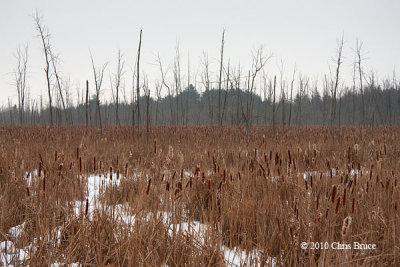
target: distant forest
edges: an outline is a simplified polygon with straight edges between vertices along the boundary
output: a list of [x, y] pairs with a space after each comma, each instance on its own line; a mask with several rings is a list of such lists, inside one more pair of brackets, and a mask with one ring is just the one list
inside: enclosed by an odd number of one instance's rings
[[[220, 89], [211, 89], [200, 94], [192, 84], [176, 96], [169, 95], [156, 99], [146, 96], [141, 96], [139, 100], [140, 106], [140, 124], [161, 125], [277, 125], [330, 125], [331, 121], [335, 125], [400, 125], [400, 85], [387, 84], [387, 87], [373, 86], [364, 88], [363, 93], [347, 90], [339, 96], [335, 107], [336, 115], [332, 118], [333, 99], [326, 89], [321, 96], [317, 89], [311, 90], [306, 85], [290, 98], [275, 97], [275, 106], [273, 99], [273, 85], [267, 88], [265, 100], [262, 100], [261, 96], [241, 89]], [[110, 125], [119, 124], [128, 125], [137, 124], [138, 108], [137, 104], [119, 103], [117, 112], [116, 104], [112, 101], [110, 102], [100, 103], [100, 116], [96, 110], [96, 95], [92, 95], [87, 103], [80, 103], [76, 106], [68, 107], [64, 110], [60, 105], [53, 107], [54, 124], [86, 125], [86, 112], [88, 125], [99, 125], [101, 120], [102, 125]], [[33, 106], [27, 106], [21, 114], [17, 105], [2, 108], [0, 112], [0, 123], [5, 124], [50, 124], [50, 110], [41, 103], [34, 102]], [[218, 108], [218, 97], [220, 93], [220, 108]]]
[[[248, 129], [254, 125], [327, 125], [331, 126], [352, 125], [400, 125], [400, 86], [393, 72], [393, 79], [378, 81], [373, 71], [368, 73], [363, 70], [362, 42], [356, 40], [355, 58], [353, 66], [353, 80], [350, 86], [344, 86], [341, 70], [343, 59], [343, 37], [338, 40], [336, 54], [329, 68], [329, 74], [325, 75], [321, 85], [294, 70], [292, 78], [288, 81], [283, 78], [283, 62], [279, 76], [264, 72], [264, 67], [271, 58], [273, 54], [266, 54], [262, 47], [253, 51], [251, 67], [244, 70], [242, 66], [231, 66], [229, 59], [224, 59], [225, 29], [222, 33], [220, 56], [217, 69], [210, 70], [210, 64], [207, 54], [202, 55], [199, 71], [193, 80], [188, 63], [187, 70], [180, 66], [182, 62], [178, 46], [172, 64], [164, 68], [159, 56], [155, 64], [159, 69], [159, 77], [150, 86], [147, 76], [140, 68], [140, 62], [142, 35], [140, 31], [136, 61], [132, 77], [132, 89], [126, 94], [122, 87], [128, 75], [123, 53], [119, 50], [117, 56], [116, 65], [108, 68], [108, 63], [95, 65], [92, 53], [90, 57], [93, 70], [93, 82], [86, 81], [86, 88], [79, 88], [77, 99], [72, 99], [68, 79], [64, 79], [58, 70], [60, 62], [50, 42], [48, 29], [43, 24], [41, 17], [37, 13], [34, 17], [36, 29], [43, 52], [44, 72], [46, 79], [46, 96], [39, 99], [30, 99], [27, 83], [28, 55], [28, 46], [16, 48], [17, 63], [14, 70], [15, 86], [18, 97], [17, 105], [9, 101], [7, 107], [0, 107], [0, 124], [95, 125], [101, 127], [105, 125], [219, 125], [233, 125], [244, 126]], [[104, 85], [104, 75], [106, 68], [109, 74], [112, 98], [107, 100], [103, 97]]]

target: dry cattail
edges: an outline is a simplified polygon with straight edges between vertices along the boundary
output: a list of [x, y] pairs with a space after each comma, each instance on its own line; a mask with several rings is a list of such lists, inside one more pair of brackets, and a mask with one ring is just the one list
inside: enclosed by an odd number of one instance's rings
[[177, 185], [178, 190], [179, 188], [179, 191], [182, 191], [182, 182], [178, 182]]
[[148, 184], [146, 192], [146, 195], [150, 194], [149, 193], [152, 180], [150, 177]]
[[223, 185], [222, 181], [219, 183], [218, 190], [220, 192], [222, 188], [222, 183]]
[[357, 144], [354, 145], [354, 150], [357, 155], [359, 149], [359, 145]]
[[332, 204], [333, 202], [334, 204], [336, 192], [336, 186], [333, 186], [331, 197]]
[[344, 238], [349, 232], [352, 222], [352, 218], [351, 216], [347, 216], [343, 221], [342, 229], [341, 233]]
[[42, 162], [39, 163], [38, 173], [38, 177], [41, 177], [42, 167]]
[[345, 207], [346, 203], [346, 188], [344, 188], [343, 197], [343, 207]]
[[337, 214], [339, 209], [340, 203], [340, 197], [338, 197], [336, 206], [335, 210], [335, 214]]
[[279, 233], [281, 233], [281, 228], [279, 218], [276, 219]]
[[200, 171], [200, 165], [198, 165], [200, 164], [196, 165], [195, 172], [194, 171], [194, 176], [198, 176]]
[[88, 214], [89, 202], [87, 197], [86, 199], [86, 203], [85, 212], [85, 216], [89, 215]]
[[59, 166], [59, 171], [58, 176], [61, 176], [62, 170], [63, 163], [62, 165], [62, 162]]
[[352, 205], [352, 213], [354, 213], [355, 207], [355, 198], [353, 198]]

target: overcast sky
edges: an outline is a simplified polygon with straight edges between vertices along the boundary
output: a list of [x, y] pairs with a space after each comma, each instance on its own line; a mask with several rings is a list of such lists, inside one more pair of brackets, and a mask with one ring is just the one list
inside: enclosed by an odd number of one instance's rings
[[89, 50], [91, 51], [97, 65], [109, 62], [104, 83], [104, 96], [110, 96], [109, 72], [115, 70], [115, 60], [118, 49], [124, 51], [126, 63], [130, 66], [126, 74], [126, 91], [130, 90], [132, 82], [132, 72], [130, 68], [134, 65], [139, 32], [143, 28], [142, 59], [142, 67], [151, 81], [159, 78], [154, 70], [155, 56], [159, 53], [165, 67], [173, 60], [178, 42], [181, 52], [183, 73], [187, 73], [188, 54], [190, 57], [191, 73], [194, 77], [200, 66], [199, 59], [204, 52], [208, 53], [213, 68], [217, 70], [222, 29], [226, 27], [226, 60], [230, 59], [231, 66], [240, 63], [248, 69], [252, 51], [262, 45], [267, 53], [272, 53], [273, 57], [267, 65], [265, 71], [271, 75], [278, 74], [280, 62], [284, 62], [284, 74], [290, 79], [295, 63], [299, 72], [313, 79], [322, 78], [328, 71], [337, 47], [337, 39], [344, 35], [343, 80], [350, 84], [356, 37], [363, 41], [363, 52], [366, 59], [364, 66], [366, 71], [372, 70], [376, 71], [380, 79], [391, 77], [395, 68], [399, 68], [400, 58], [400, 37], [398, 33], [400, 4], [399, 0], [374, 1], [370, 0], [300, 1], [233, 1], [180, 1], [176, 0], [154, 1], [110, 1], [102, 0], [84, 1], [80, 0], [58, 1], [51, 0], [25, 1], [19, 0], [11, 1], [1, 0], [0, 8], [0, 104], [5, 105], [9, 97], [15, 104], [17, 100], [12, 73], [16, 65], [15, 51], [18, 46], [29, 43], [29, 73], [28, 82], [32, 98], [38, 98], [40, 94], [46, 95], [46, 85], [44, 71], [44, 59], [32, 16], [37, 10], [43, 18], [43, 22], [51, 34], [51, 44], [61, 60], [59, 68], [65, 80], [69, 77], [71, 84], [71, 91], [75, 98], [77, 89], [82, 89], [86, 80], [93, 81]]

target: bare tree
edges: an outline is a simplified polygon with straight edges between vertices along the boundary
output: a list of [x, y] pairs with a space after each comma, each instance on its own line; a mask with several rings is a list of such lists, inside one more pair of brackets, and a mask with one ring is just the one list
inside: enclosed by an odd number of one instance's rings
[[236, 97], [236, 115], [235, 124], [236, 122], [237, 126], [241, 126], [241, 118], [245, 117], [244, 112], [245, 114], [243, 103], [240, 86], [241, 88], [241, 75], [242, 77], [241, 67], [239, 63], [236, 75], [234, 73], [233, 78], [235, 87]]
[[368, 79], [367, 84], [371, 91], [372, 100], [374, 105], [374, 109], [373, 114], [377, 113], [378, 115], [379, 123], [382, 124], [383, 124], [383, 117], [378, 104], [376, 94], [376, 84], [375, 80], [376, 80], [374, 71], [371, 71], [368, 77]]
[[155, 124], [158, 125], [158, 120], [159, 106], [159, 102], [161, 98], [161, 92], [163, 84], [157, 82], [155, 86], [156, 94], [156, 100], [155, 117]]
[[28, 44], [26, 44], [22, 50], [20, 46], [17, 49], [16, 57], [17, 59], [17, 67], [14, 71], [15, 83], [17, 91], [18, 97], [18, 107], [19, 119], [19, 123], [24, 123], [24, 114], [25, 98], [27, 91], [26, 78], [27, 74], [28, 52]]
[[297, 69], [295, 65], [293, 72], [292, 80], [291, 82], [290, 93], [290, 97], [289, 112], [288, 125], [290, 128], [291, 122], [292, 107], [293, 99], [293, 90], [295, 78], [296, 71]]
[[269, 107], [271, 102], [271, 98], [272, 96], [269, 84], [270, 80], [270, 79], [263, 69], [262, 81], [262, 85], [259, 85], [263, 87], [264, 105], [263, 104], [264, 120], [264, 124], [268, 124], [269, 123], [268, 116]]
[[211, 87], [210, 89], [211, 84], [210, 80], [209, 63], [208, 55], [205, 53], [203, 53], [203, 56], [202, 63], [204, 70], [203, 68], [202, 78], [201, 76], [203, 86], [204, 86], [206, 92], [208, 105], [208, 110], [209, 120], [212, 126], [213, 124], [213, 106], [211, 101], [210, 92]]
[[89, 105], [88, 107], [89, 103], [89, 82], [87, 79], [86, 84], [86, 98], [85, 105], [86, 121], [86, 134], [88, 133], [88, 129], [89, 113]]
[[125, 63], [123, 59], [123, 54], [120, 49], [119, 51], [118, 49], [117, 60], [117, 67], [116, 72], [112, 75], [110, 75], [111, 84], [112, 94], [114, 99], [115, 109], [115, 116], [116, 124], [118, 125], [120, 124], [119, 111], [119, 102], [120, 92], [121, 82], [122, 78], [125, 73]]
[[66, 108], [62, 91], [62, 88], [60, 79], [58, 71], [57, 72], [56, 62], [58, 58], [53, 53], [50, 44], [48, 46], [48, 51], [52, 64], [54, 73], [56, 80], [56, 87], [57, 85], [59, 95], [58, 96], [61, 101], [64, 113], [64, 116], [67, 122], [69, 121], [68, 117], [66, 113]]
[[96, 68], [92, 55], [90, 53], [92, 65], [94, 77], [96, 94], [96, 125], [97, 123], [97, 118], [99, 122], [100, 132], [102, 136], [102, 123], [100, 105], [100, 97], [102, 82], [103, 82], [104, 72], [106, 68], [108, 63], [104, 63], [101, 67]]
[[352, 124], [355, 125], [355, 107], [356, 109], [355, 101], [355, 97], [356, 79], [356, 66], [357, 68], [356, 60], [353, 64], [353, 77], [352, 94]]
[[298, 101], [297, 105], [298, 105], [296, 116], [297, 125], [301, 125], [303, 123], [302, 114], [302, 101], [304, 96], [306, 96], [306, 93], [308, 89], [309, 83], [309, 78], [305, 76], [299, 75], [299, 84]]
[[275, 105], [276, 97], [276, 76], [274, 76], [273, 91], [273, 106], [272, 110], [273, 114], [272, 118], [273, 132], [275, 136], [275, 109], [276, 109], [275, 107], [276, 103]]
[[188, 58], [187, 75], [187, 92], [185, 102], [185, 110], [186, 110], [184, 118], [184, 125], [187, 125], [188, 121], [189, 113], [189, 100], [191, 84], [190, 81], [190, 57], [188, 52]]
[[253, 112], [253, 97], [255, 89], [255, 82], [258, 74], [264, 67], [267, 62], [272, 58], [272, 54], [266, 55], [264, 53], [262, 45], [259, 49], [258, 48], [254, 54], [253, 52], [253, 60], [251, 70], [249, 70], [249, 72], [247, 84], [247, 93], [246, 112], [245, 121], [248, 132], [249, 132], [252, 126]]
[[364, 99], [363, 80], [363, 73], [361, 65], [362, 57], [361, 50], [362, 52], [362, 47], [363, 43], [357, 39], [356, 40], [356, 51], [358, 70], [360, 87], [360, 91], [362, 100], [362, 124], [365, 124], [365, 104]]
[[183, 122], [183, 113], [184, 115], [182, 96], [181, 91], [182, 93], [181, 75], [180, 56], [180, 52], [179, 43], [177, 43], [176, 48], [176, 53], [174, 63], [173, 71], [176, 100], [176, 121], [178, 125], [179, 123], [179, 98], [181, 101], [181, 118]]
[[65, 109], [66, 114], [65, 117], [68, 118], [67, 122], [72, 125], [73, 125], [72, 107], [73, 107], [72, 99], [71, 94], [71, 80], [69, 76], [64, 82], [63, 85], [65, 96], [65, 101], [66, 111]]
[[341, 118], [342, 102], [342, 98], [343, 94], [346, 94], [346, 88], [344, 86], [344, 81], [340, 87], [341, 88], [338, 93], [339, 95], [339, 101], [338, 118], [338, 140], [340, 144], [341, 136]]
[[222, 36], [221, 46], [220, 57], [220, 67], [219, 72], [218, 91], [218, 120], [219, 126], [222, 126], [221, 106], [221, 93], [222, 79], [223, 63], [224, 49], [224, 45], [225, 29], [223, 29]]
[[138, 131], [137, 135], [139, 139], [140, 137], [140, 81], [140, 54], [141, 50], [142, 34], [142, 30], [140, 30], [139, 42], [137, 54], [136, 77], [136, 83], [137, 101], [137, 127]]
[[44, 57], [45, 55], [45, 68], [44, 70], [46, 75], [46, 79], [48, 92], [49, 103], [50, 119], [50, 124], [53, 125], [53, 121], [52, 102], [51, 86], [50, 61], [50, 53], [49, 48], [50, 50], [49, 39], [50, 35], [49, 35], [48, 31], [42, 23], [42, 20], [37, 11], [33, 17], [35, 22], [36, 29], [39, 33], [42, 42]]
[[221, 117], [221, 126], [223, 123], [225, 113], [226, 105], [226, 104], [228, 96], [228, 88], [230, 87], [231, 90], [233, 90], [233, 84], [231, 80], [230, 79], [230, 64], [228, 60], [228, 66], [226, 71], [226, 80], [224, 100]]
[[284, 134], [285, 122], [285, 82], [283, 79], [284, 68], [284, 64], [283, 60], [281, 60], [280, 69], [280, 81], [281, 97], [282, 119], [281, 117], [282, 122], [282, 134]]
[[[158, 55], [156, 60], [159, 66], [161, 77], [161, 86], [163, 85], [167, 88], [168, 94], [169, 105], [171, 122], [172, 124], [173, 118], [173, 112], [172, 101], [171, 90], [170, 86], [166, 83], [166, 76], [168, 72], [168, 69], [164, 72], [161, 60], [159, 55]], [[161, 88], [160, 89], [161, 91]]]
[[331, 118], [332, 138], [333, 143], [334, 141], [334, 134], [335, 134], [334, 130], [334, 126], [333, 126], [336, 114], [336, 101], [338, 88], [339, 82], [340, 67], [342, 63], [343, 40], [343, 39], [343, 35], [339, 41], [338, 39], [337, 56], [334, 60], [336, 64], [336, 66], [335, 79], [333, 83], [334, 85], [332, 89], [332, 97], [331, 114]]
[[148, 145], [151, 123], [150, 104], [150, 90], [148, 85], [148, 81], [147, 77], [144, 77], [143, 82], [143, 91], [145, 96], [146, 102], [146, 142]]

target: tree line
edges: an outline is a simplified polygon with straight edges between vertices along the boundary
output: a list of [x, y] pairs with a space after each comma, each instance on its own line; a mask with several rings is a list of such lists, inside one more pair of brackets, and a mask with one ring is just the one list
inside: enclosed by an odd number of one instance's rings
[[[248, 118], [253, 125], [273, 125], [274, 121], [276, 126], [307, 125], [324, 125], [329, 126], [331, 122], [331, 109], [332, 97], [326, 91], [321, 95], [315, 87], [313, 91], [305, 85], [304, 92], [297, 92], [292, 101], [285, 99], [276, 101], [274, 108], [272, 96], [264, 99], [258, 94], [251, 95], [242, 89], [221, 89], [222, 114], [222, 125], [244, 125]], [[144, 96], [140, 96], [140, 109], [144, 111], [140, 115], [140, 122], [145, 123], [149, 115], [151, 125], [219, 125], [218, 112], [218, 89], [211, 89], [207, 92], [199, 93], [192, 84], [177, 96], [156, 98]], [[400, 125], [400, 96], [399, 85], [385, 87], [379, 86], [365, 87], [363, 96], [358, 92], [354, 93], [350, 90], [346, 90], [337, 100], [335, 124], [340, 125]], [[103, 125], [129, 125], [133, 124], [132, 110], [137, 108], [135, 102], [133, 108], [130, 103], [121, 102], [117, 105], [113, 101], [100, 103], [100, 112], [97, 111], [97, 101], [96, 94], [92, 94], [88, 102], [88, 125], [99, 125], [101, 116]], [[69, 124], [76, 125], [86, 125], [86, 109], [85, 102], [65, 109], [59, 106], [53, 107], [55, 125]], [[35, 102], [33, 106], [27, 106], [24, 110], [22, 124], [49, 124], [50, 112], [49, 107]], [[0, 111], [0, 123], [5, 124], [21, 124], [21, 114], [17, 105], [7, 107], [2, 107]], [[251, 110], [246, 110], [246, 105], [251, 102]], [[365, 112], [363, 117], [363, 101]], [[275, 119], [272, 118], [275, 112]]]
[[[142, 37], [140, 30], [136, 61], [132, 76], [132, 90], [127, 94], [121, 89], [123, 80], [127, 78], [127, 68], [123, 53], [119, 49], [115, 66], [111, 71], [107, 63], [96, 65], [92, 53], [90, 56], [93, 72], [92, 80], [86, 82], [86, 88], [81, 88], [76, 99], [72, 99], [68, 80], [64, 80], [58, 71], [59, 61], [50, 42], [50, 33], [37, 12], [33, 17], [42, 48], [47, 90], [47, 96], [39, 99], [30, 99], [27, 84], [28, 46], [17, 49], [17, 65], [14, 72], [18, 103], [10, 103], [0, 108], [0, 123], [7, 124], [90, 125], [95, 125], [102, 129], [102, 125], [130, 125], [137, 126], [137, 132], [140, 137], [140, 126], [145, 124], [147, 132], [152, 125], [232, 125], [243, 126], [248, 130], [254, 125], [270, 125], [284, 129], [293, 125], [329, 125], [334, 130], [335, 126], [348, 125], [398, 125], [400, 121], [400, 100], [399, 85], [394, 74], [392, 79], [378, 81], [374, 72], [367, 73], [363, 68], [362, 42], [357, 39], [354, 51], [352, 86], [344, 85], [341, 72], [343, 44], [343, 37], [337, 42], [337, 51], [332, 64], [332, 70], [321, 81], [313, 80], [294, 69], [292, 77], [288, 80], [283, 77], [284, 67], [282, 63], [279, 75], [266, 74], [265, 67], [273, 55], [265, 53], [262, 47], [254, 51], [251, 66], [247, 71], [241, 66], [231, 66], [229, 59], [224, 59], [225, 30], [223, 30], [217, 73], [211, 71], [208, 55], [204, 54], [201, 61], [201, 71], [193, 78], [190, 71], [189, 58], [185, 74], [178, 46], [173, 63], [165, 69], [159, 55], [155, 61], [159, 71], [159, 79], [151, 86], [146, 74], [140, 71], [140, 60]], [[101, 96], [106, 78], [105, 73], [108, 68], [112, 98], [107, 100]]]

